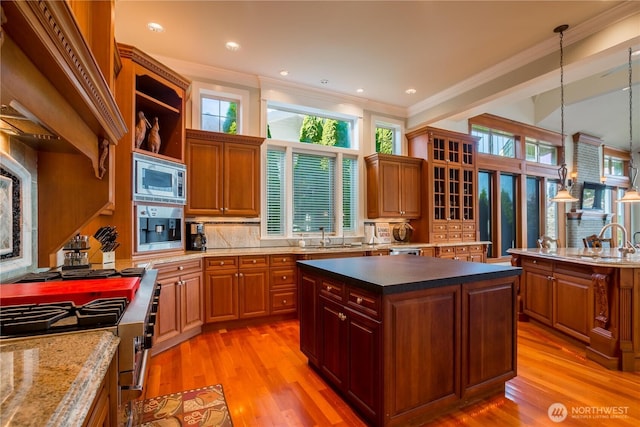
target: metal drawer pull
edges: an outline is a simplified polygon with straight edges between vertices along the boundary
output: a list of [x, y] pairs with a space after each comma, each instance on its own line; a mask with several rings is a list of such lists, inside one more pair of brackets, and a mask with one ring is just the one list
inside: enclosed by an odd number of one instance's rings
[[254, 258], [252, 261], [253, 264], [256, 264], [257, 262], [256, 258], [255, 260]]
[[282, 304], [285, 305], [287, 304], [287, 300], [285, 299], [283, 299]]
[[346, 315], [342, 313], [338, 313], [338, 318], [342, 321], [346, 320]]
[[332, 286], [328, 285], [327, 284], [326, 290], [329, 292], [333, 289]]
[[357, 297], [356, 302], [357, 304], [361, 304], [363, 300], [361, 297]]
[[184, 268], [181, 264], [179, 267], [178, 265], [178, 270], [180, 271], [184, 270]]
[[219, 265], [222, 266], [225, 264], [224, 261], [220, 261]]
[[287, 277], [285, 274], [283, 277], [282, 275], [282, 280], [286, 280], [287, 278]]

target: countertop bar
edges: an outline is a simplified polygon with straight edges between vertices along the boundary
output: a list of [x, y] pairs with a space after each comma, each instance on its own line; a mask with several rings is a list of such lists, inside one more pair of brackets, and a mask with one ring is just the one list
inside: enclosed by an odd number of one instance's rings
[[520, 249], [515, 248], [506, 251], [513, 255], [525, 255], [548, 259], [592, 266], [599, 266], [608, 265], [613, 267], [626, 268], [640, 268], [640, 248], [637, 253], [628, 255], [623, 257], [620, 251], [616, 248], [568, 248], [546, 249], [528, 249], [524, 248]]
[[382, 294], [390, 294], [418, 290], [482, 280], [487, 280], [519, 275], [522, 269], [508, 266], [487, 264], [409, 255], [400, 255], [396, 256], [349, 258], [298, 261], [298, 264], [315, 270], [338, 279], [350, 279], [365, 289]]
[[95, 330], [91, 331], [0, 341], [0, 425], [5, 426], [19, 427], [32, 426], [62, 426], [67, 427], [82, 426], [118, 347], [119, 338], [109, 331]]

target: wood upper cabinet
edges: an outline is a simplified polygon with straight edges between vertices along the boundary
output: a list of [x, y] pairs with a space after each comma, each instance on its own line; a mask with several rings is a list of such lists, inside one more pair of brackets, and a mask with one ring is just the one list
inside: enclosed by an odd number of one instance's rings
[[426, 190], [427, 196], [423, 202], [423, 208], [426, 213], [416, 227], [421, 234], [415, 238], [431, 242], [459, 242], [476, 241], [478, 232], [477, 219], [477, 187], [476, 138], [469, 135], [435, 128], [425, 127], [407, 134], [409, 151], [409, 155], [422, 158], [427, 161], [426, 172], [423, 176], [424, 181], [429, 183]]
[[194, 215], [223, 215], [247, 217], [257, 217], [260, 213], [260, 146], [265, 139], [254, 137], [196, 130], [187, 130], [187, 138], [186, 159], [188, 171], [187, 192], [188, 190], [186, 213]]
[[365, 158], [367, 171], [367, 218], [392, 217], [401, 217], [409, 219], [421, 217], [421, 188], [422, 160], [408, 157], [375, 153]]

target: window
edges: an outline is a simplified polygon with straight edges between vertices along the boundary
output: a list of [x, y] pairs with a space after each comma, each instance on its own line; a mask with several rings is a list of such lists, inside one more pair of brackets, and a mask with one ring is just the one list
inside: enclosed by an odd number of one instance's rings
[[204, 130], [234, 134], [238, 134], [238, 102], [231, 100], [209, 97], [211, 96], [201, 96], [201, 129]]
[[501, 226], [501, 256], [509, 256], [507, 250], [516, 246], [517, 239], [516, 218], [516, 180], [514, 176], [505, 174], [500, 174], [500, 219], [499, 223]]
[[[321, 152], [312, 152], [289, 145], [285, 147], [269, 147], [267, 151], [266, 232], [268, 236], [288, 237], [296, 234], [317, 233], [322, 227], [326, 233], [352, 232], [357, 230], [358, 201], [358, 165], [356, 156]], [[291, 194], [290, 201], [286, 198], [287, 178], [291, 183]], [[287, 222], [288, 217], [292, 218], [289, 229]], [[291, 215], [285, 214], [290, 209]]]
[[277, 106], [269, 104], [267, 111], [267, 138], [285, 141], [294, 141], [333, 147], [353, 148], [355, 119], [333, 116], [319, 112], [306, 111], [302, 108]]
[[550, 165], [557, 165], [557, 148], [550, 144], [527, 137], [525, 141], [526, 160], [532, 162]]
[[526, 180], [527, 216], [526, 226], [527, 232], [527, 248], [533, 248], [537, 247], [537, 239], [544, 233], [540, 233], [540, 179], [535, 177], [527, 177]]
[[192, 85], [191, 116], [191, 128], [234, 134], [248, 133], [242, 128], [249, 120], [249, 101], [250, 95], [248, 91], [230, 87], [226, 87], [215, 84], [193, 81]]
[[471, 131], [472, 136], [479, 137], [478, 148], [478, 152], [513, 158], [515, 157], [515, 138], [513, 134], [477, 125], [473, 125]]
[[551, 201], [550, 199], [556, 196], [558, 189], [558, 181], [548, 180], [546, 184], [545, 212], [545, 235], [555, 239], [559, 239], [559, 223], [560, 207], [564, 210], [564, 205]]
[[625, 174], [624, 167], [625, 163], [623, 159], [618, 158], [608, 155], [604, 155], [604, 175], [615, 176], [624, 176]]
[[[480, 241], [492, 241], [492, 233], [491, 200], [493, 200], [493, 196], [491, 190], [491, 173], [487, 172], [479, 172], [478, 177], [479, 198], [478, 203], [479, 227]], [[489, 244], [487, 256], [492, 257], [493, 244]]]
[[393, 149], [395, 145], [395, 134], [394, 129], [384, 126], [377, 126], [375, 134], [376, 152], [386, 154], [393, 154]]

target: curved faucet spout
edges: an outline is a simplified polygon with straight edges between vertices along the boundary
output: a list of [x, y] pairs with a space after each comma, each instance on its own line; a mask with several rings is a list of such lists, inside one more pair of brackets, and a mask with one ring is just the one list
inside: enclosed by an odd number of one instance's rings
[[606, 230], [613, 227], [617, 228], [621, 230], [623, 235], [623, 241], [622, 245], [619, 249], [623, 256], [628, 256], [626, 255], [637, 253], [635, 248], [628, 239], [628, 235], [627, 231], [624, 226], [618, 223], [609, 223], [604, 226], [600, 231], [597, 238], [602, 238]]

